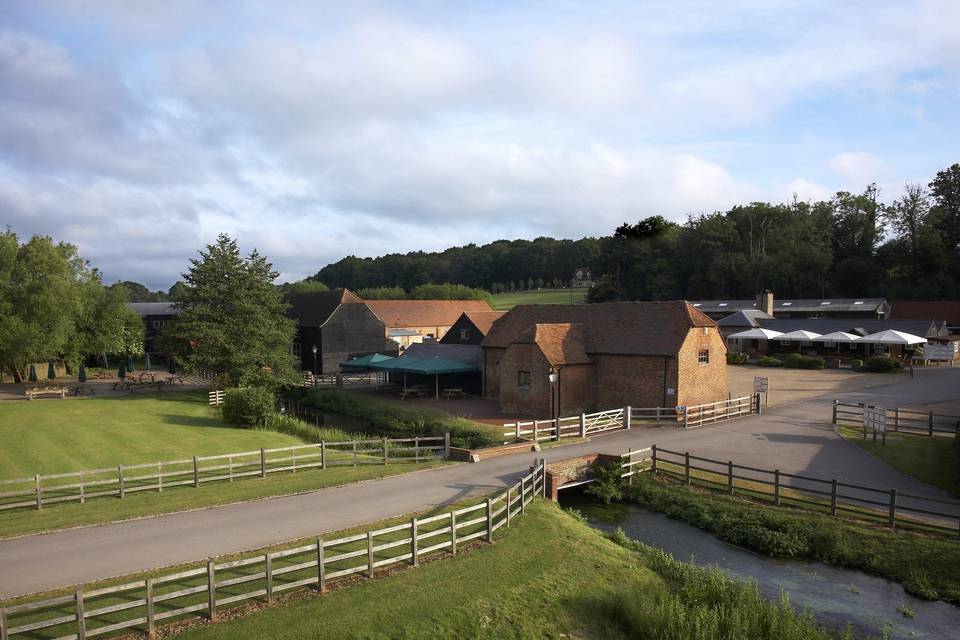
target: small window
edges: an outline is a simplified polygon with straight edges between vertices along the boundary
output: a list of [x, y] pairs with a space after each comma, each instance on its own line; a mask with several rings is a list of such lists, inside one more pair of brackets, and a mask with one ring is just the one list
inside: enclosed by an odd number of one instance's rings
[[709, 363], [709, 350], [700, 350], [698, 354], [698, 364], [705, 365]]
[[152, 323], [153, 329], [159, 329], [161, 326], [161, 321], [157, 320], [152, 321]]
[[529, 388], [531, 380], [531, 375], [529, 371], [518, 371], [517, 378], [517, 386], [521, 388]]
[[718, 307], [724, 307], [728, 306], [728, 303], [724, 302], [718, 304]]
[[854, 301], [853, 305], [863, 305], [864, 303], [864, 301]]
[[820, 304], [820, 306], [827, 306], [831, 304], [831, 301], [822, 301]]
[[787, 307], [785, 306], [792, 306], [792, 302], [783, 302], [782, 301], [781, 306]]
[[468, 340], [469, 338], [469, 329], [465, 328], [461, 328], [463, 329], [460, 329], [460, 339], [463, 340]]
[[301, 345], [298, 341], [291, 344], [291, 355], [298, 357], [301, 355]]

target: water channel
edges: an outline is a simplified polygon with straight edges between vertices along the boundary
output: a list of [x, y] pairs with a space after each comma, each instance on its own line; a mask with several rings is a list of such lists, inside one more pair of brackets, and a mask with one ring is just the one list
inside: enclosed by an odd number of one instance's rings
[[[633, 505], [621, 504], [606, 506], [574, 489], [559, 494], [562, 506], [580, 510], [595, 528], [608, 533], [619, 527], [630, 537], [670, 553], [679, 560], [718, 567], [735, 578], [755, 581], [762, 594], [769, 599], [779, 599], [781, 593], [786, 591], [792, 604], [799, 608], [810, 607], [820, 625], [840, 629], [850, 623], [856, 637], [881, 637], [885, 630], [890, 639], [960, 639], [960, 608], [947, 603], [922, 600], [907, 593], [899, 584], [858, 571], [831, 566], [817, 561], [771, 558], [725, 542], [708, 533], [694, 527]], [[903, 615], [897, 607], [913, 613], [912, 619]]]

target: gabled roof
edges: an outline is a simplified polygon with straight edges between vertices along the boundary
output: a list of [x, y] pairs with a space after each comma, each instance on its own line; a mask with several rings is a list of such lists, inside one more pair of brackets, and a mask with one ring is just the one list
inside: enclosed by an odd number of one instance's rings
[[926, 320], [898, 320], [863, 318], [821, 318], [815, 319], [793, 318], [758, 319], [758, 324], [762, 327], [771, 329], [784, 333], [800, 329], [804, 329], [818, 333], [824, 334], [836, 331], [842, 331], [859, 335], [863, 335], [888, 329], [893, 329], [917, 335], [927, 336], [931, 331], [936, 329], [933, 322]]
[[857, 338], [855, 342], [859, 342], [875, 344], [908, 345], [925, 344], [927, 340], [923, 337], [914, 335], [905, 332], [894, 330], [886, 330]]
[[583, 324], [559, 323], [557, 324], [537, 324], [522, 333], [513, 343], [518, 344], [533, 344], [537, 346], [550, 364], [555, 366], [562, 365], [587, 364], [591, 362], [585, 350], [584, 329]]
[[772, 339], [783, 335], [782, 333], [774, 330], [758, 328], [751, 329], [729, 335], [728, 338], [743, 339]]
[[466, 317], [475, 328], [484, 336], [488, 333], [494, 322], [503, 316], [507, 312], [501, 311], [465, 311], [460, 318]]
[[330, 291], [287, 294], [286, 298], [290, 306], [287, 312], [288, 317], [298, 320], [300, 326], [315, 327], [322, 327], [342, 304], [363, 304], [362, 300], [349, 290], [345, 289], [335, 289]]
[[181, 313], [181, 309], [173, 302], [140, 302], [138, 303], [127, 303], [128, 308], [142, 316], [167, 315], [177, 315]]
[[641, 302], [562, 305], [518, 305], [496, 321], [482, 343], [484, 347], [505, 348], [533, 326], [539, 324], [579, 324], [583, 325], [585, 353], [598, 353], [633, 355], [676, 355], [689, 330], [694, 327], [717, 327], [716, 323], [684, 301], [664, 301], [660, 302]]
[[757, 309], [745, 309], [736, 312], [717, 321], [718, 326], [725, 327], [755, 327], [759, 326], [757, 319], [771, 319], [774, 317], [761, 310]]
[[780, 340], [795, 341], [804, 342], [819, 338], [821, 334], [802, 329], [801, 329], [781, 334], [778, 338]]
[[452, 326], [463, 312], [489, 312], [493, 310], [485, 300], [366, 300], [366, 304], [373, 312], [388, 328]]
[[945, 320], [952, 325], [960, 325], [960, 301], [899, 301], [892, 304], [891, 317], [898, 320]]

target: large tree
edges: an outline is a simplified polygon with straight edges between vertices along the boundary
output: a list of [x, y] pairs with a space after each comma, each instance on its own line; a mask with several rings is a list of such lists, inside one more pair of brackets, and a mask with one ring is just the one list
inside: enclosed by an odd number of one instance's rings
[[279, 288], [272, 284], [278, 275], [264, 256], [254, 251], [246, 257], [242, 257], [236, 241], [226, 235], [220, 235], [216, 242], [199, 251], [200, 257], [190, 261], [190, 269], [183, 275], [186, 287], [179, 303], [182, 311], [176, 322], [170, 325], [165, 337], [166, 347], [183, 358], [188, 368], [213, 372], [224, 377], [232, 385], [271, 385], [293, 380], [296, 374], [295, 363], [290, 351], [296, 330], [296, 323], [285, 315], [286, 306]]

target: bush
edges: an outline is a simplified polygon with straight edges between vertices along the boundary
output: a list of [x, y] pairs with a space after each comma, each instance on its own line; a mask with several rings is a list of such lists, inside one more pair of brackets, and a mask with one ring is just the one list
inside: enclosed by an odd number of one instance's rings
[[451, 444], [458, 447], [475, 448], [499, 445], [503, 439], [495, 429], [485, 427], [464, 419], [446, 415], [441, 412], [430, 412], [393, 406], [371, 399], [360, 399], [347, 393], [315, 390], [309, 393], [303, 403], [314, 407], [321, 411], [359, 419], [367, 422], [375, 429], [398, 436], [442, 436], [449, 431], [451, 435]]
[[610, 463], [594, 463], [593, 469], [596, 480], [587, 486], [585, 493], [595, 496], [606, 504], [609, 504], [614, 501], [619, 501], [622, 497], [622, 488], [623, 482], [621, 477], [622, 469], [618, 464]]
[[863, 369], [864, 363], [862, 359], [852, 359], [849, 363], [854, 370], [858, 370]]
[[747, 355], [744, 353], [727, 353], [727, 363], [734, 365], [743, 365], [747, 363]]
[[824, 359], [820, 357], [810, 356], [805, 356], [798, 353], [788, 354], [783, 361], [783, 366], [787, 368], [810, 369], [823, 369], [825, 365]]
[[783, 363], [778, 359], [771, 356], [764, 356], [759, 359], [758, 364], [759, 366], [768, 367], [780, 367]]
[[898, 371], [901, 367], [900, 363], [895, 359], [888, 356], [873, 356], [868, 359], [866, 363], [866, 368], [868, 371], [880, 373], [886, 373]]
[[245, 427], [250, 427], [263, 425], [265, 421], [275, 410], [276, 398], [270, 390], [260, 387], [246, 387], [226, 390], [222, 407], [223, 418], [230, 424]]
[[265, 417], [262, 423], [255, 427], [259, 430], [272, 431], [289, 435], [296, 437], [306, 443], [316, 443], [322, 440], [333, 442], [344, 442], [359, 439], [367, 439], [366, 434], [357, 434], [334, 428], [319, 428], [309, 423], [289, 415], [277, 413], [271, 413]]

